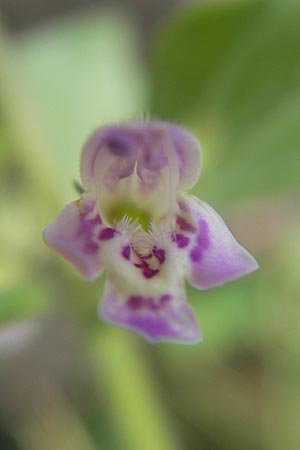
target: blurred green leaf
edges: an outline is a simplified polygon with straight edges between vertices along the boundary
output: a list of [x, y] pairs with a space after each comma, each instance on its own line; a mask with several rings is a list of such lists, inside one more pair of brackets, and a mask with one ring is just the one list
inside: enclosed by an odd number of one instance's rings
[[[162, 33], [154, 58], [153, 67], [152, 111], [157, 115], [190, 123], [204, 144], [204, 156], [214, 163], [211, 168], [222, 175], [222, 185], [216, 182], [216, 177], [210, 170], [205, 170], [201, 184], [201, 194], [220, 204], [232, 201], [239, 201], [251, 196], [279, 191], [299, 189], [300, 161], [299, 157], [300, 137], [298, 130], [298, 119], [300, 112], [300, 3], [293, 0], [278, 2], [268, 0], [252, 1], [221, 2], [189, 9], [186, 13], [177, 16]], [[198, 186], [195, 191], [199, 194]]]
[[81, 145], [94, 128], [106, 122], [128, 119], [142, 111], [144, 90], [143, 75], [137, 57], [134, 28], [127, 18], [120, 15], [110, 15], [96, 11], [92, 14], [75, 17], [40, 28], [21, 36], [14, 44], [14, 68], [22, 83], [22, 89], [30, 100], [35, 121], [41, 125], [45, 137], [52, 151], [52, 158], [56, 164], [58, 177], [65, 180], [66, 191], [61, 194], [69, 200], [75, 197], [71, 181], [79, 175], [79, 157]]
[[25, 283], [22, 285], [16, 285], [1, 287], [0, 294], [0, 323], [4, 324], [13, 321], [31, 317], [44, 313], [49, 307], [49, 299], [46, 298], [42, 288], [36, 283]]
[[228, 57], [234, 45], [240, 38], [252, 25], [261, 9], [261, 2], [217, 2], [194, 8], [189, 8], [176, 16], [169, 22], [169, 26], [163, 29], [159, 39], [156, 43], [156, 52], [154, 56], [153, 77], [153, 88], [152, 109], [159, 114], [172, 119], [181, 119], [184, 114], [188, 114], [202, 102], [205, 102], [206, 91], [216, 73], [218, 72]]

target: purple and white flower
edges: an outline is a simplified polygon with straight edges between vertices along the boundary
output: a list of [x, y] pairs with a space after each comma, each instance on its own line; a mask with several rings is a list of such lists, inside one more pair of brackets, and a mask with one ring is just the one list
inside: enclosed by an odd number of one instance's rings
[[201, 339], [201, 332], [193, 311], [186, 301], [185, 288], [185, 276], [196, 289], [207, 290], [243, 276], [258, 268], [257, 262], [235, 239], [221, 218], [211, 206], [184, 192], [195, 184], [200, 175], [201, 157], [199, 143], [193, 134], [178, 126], [163, 122], [134, 122], [101, 128], [94, 132], [83, 147], [80, 170], [84, 191], [80, 199], [66, 206], [53, 223], [48, 226], [44, 233], [45, 242], [64, 257], [86, 278], [95, 279], [104, 269], [107, 277], [100, 313], [105, 320], [137, 332], [150, 341], [167, 340], [189, 343], [195, 343]]

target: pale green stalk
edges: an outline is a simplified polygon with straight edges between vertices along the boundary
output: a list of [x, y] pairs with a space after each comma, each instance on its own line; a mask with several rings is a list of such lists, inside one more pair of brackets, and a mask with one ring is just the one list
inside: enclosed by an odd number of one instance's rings
[[108, 412], [111, 416], [114, 430], [122, 450], [173, 450], [179, 448], [175, 441], [176, 434], [171, 430], [163, 403], [160, 398], [159, 386], [153, 377], [148, 362], [142, 352], [146, 350], [148, 345], [142, 346], [139, 339], [125, 332], [110, 327], [106, 332], [95, 336], [92, 358], [96, 362], [99, 376], [107, 392]]

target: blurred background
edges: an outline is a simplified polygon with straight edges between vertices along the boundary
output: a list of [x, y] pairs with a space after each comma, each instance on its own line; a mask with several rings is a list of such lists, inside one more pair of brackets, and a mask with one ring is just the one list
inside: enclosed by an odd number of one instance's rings
[[[300, 326], [300, 237], [299, 232], [300, 202], [300, 2], [296, 0], [185, 1], [133, 0], [114, 1], [78, 0], [0, 0], [0, 310], [0, 450], [299, 450], [300, 434]], [[195, 347], [163, 343], [151, 345], [123, 330], [119, 330], [97, 319], [96, 311], [103, 284], [102, 278], [90, 284], [81, 279], [68, 264], [44, 245], [41, 233], [66, 203], [78, 197], [72, 182], [79, 179], [79, 156], [82, 143], [96, 126], [146, 116], [178, 122], [199, 136], [203, 149], [203, 174], [194, 192], [220, 212], [238, 239], [260, 262], [260, 270], [246, 278], [210, 292], [199, 292], [188, 288], [189, 300], [196, 312], [203, 330], [204, 341]]]

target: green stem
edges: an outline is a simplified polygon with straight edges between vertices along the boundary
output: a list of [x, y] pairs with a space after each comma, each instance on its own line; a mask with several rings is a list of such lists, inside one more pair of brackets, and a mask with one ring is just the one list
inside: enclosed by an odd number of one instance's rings
[[178, 449], [175, 439], [176, 435], [170, 428], [166, 412], [162, 402], [159, 398], [159, 388], [155, 382], [147, 363], [138, 344], [137, 338], [117, 329], [109, 328], [105, 334], [97, 334], [94, 338], [94, 343], [92, 353], [101, 380], [105, 387], [109, 410], [122, 450], [173, 450]]

